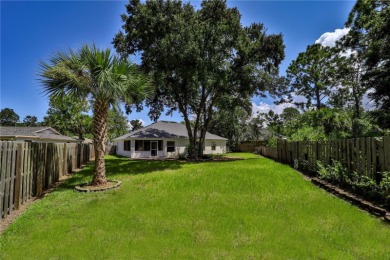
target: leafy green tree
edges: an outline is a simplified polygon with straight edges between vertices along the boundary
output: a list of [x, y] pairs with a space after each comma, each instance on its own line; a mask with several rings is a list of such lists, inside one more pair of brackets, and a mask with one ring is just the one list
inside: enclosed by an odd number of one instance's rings
[[54, 95], [50, 97], [49, 102], [49, 107], [47, 111], [47, 116], [44, 117], [44, 124], [54, 128], [58, 131], [63, 134], [72, 136], [77, 135], [80, 140], [83, 140], [85, 134], [92, 134], [92, 118], [87, 114], [90, 109], [88, 102], [85, 98], [83, 99], [78, 99], [70, 95], [65, 95], [65, 92], [60, 95]]
[[15, 113], [13, 109], [7, 108], [5, 108], [0, 111], [0, 125], [3, 126], [16, 126], [16, 125], [19, 121], [20, 118], [18, 114]]
[[267, 113], [263, 113], [260, 115], [266, 123], [269, 129], [274, 132], [280, 134], [282, 133], [283, 122], [280, 116], [277, 114], [272, 110], [271, 110]]
[[[230, 96], [240, 100], [246, 100], [254, 94], [262, 94], [272, 80], [278, 72], [278, 66], [284, 57], [284, 48], [282, 35], [268, 35], [263, 24], [253, 24], [248, 27], [242, 27], [240, 20], [240, 14], [237, 8], [228, 8], [224, 0], [203, 1], [197, 10], [188, 3], [184, 4], [180, 1], [147, 1], [143, 4], [138, 0], [131, 0], [127, 6], [127, 14], [122, 15], [123, 23], [123, 30], [116, 35], [113, 42], [116, 49], [123, 57], [134, 54], [140, 54], [142, 58], [142, 68], [151, 73], [158, 87], [153, 98], [147, 104], [151, 109], [149, 114], [152, 120], [157, 120], [164, 108], [169, 107], [168, 114], [177, 109], [183, 115], [189, 138], [189, 157], [194, 158], [202, 156], [205, 135], [210, 126], [214, 111], [219, 107], [224, 96]], [[191, 118], [194, 122], [191, 127]]]
[[226, 106], [222, 107], [215, 111], [213, 116], [210, 122], [209, 130], [211, 133], [219, 135], [228, 139], [227, 144], [230, 151], [235, 151], [239, 142], [243, 140], [247, 126], [248, 119], [250, 121], [251, 112], [251, 108], [250, 103], [243, 107], [233, 106]]
[[280, 117], [283, 123], [284, 123], [295, 120], [300, 116], [300, 114], [299, 110], [293, 107], [288, 107], [284, 109], [283, 108], [282, 114], [281, 112]]
[[105, 153], [105, 147], [108, 136], [108, 117], [110, 106], [116, 107], [119, 101], [125, 102], [130, 105], [134, 97], [147, 97], [151, 91], [149, 79], [139, 72], [136, 66], [126, 60], [120, 59], [113, 55], [109, 49], [101, 50], [94, 46], [90, 47], [85, 45], [78, 51], [58, 52], [51, 58], [49, 63], [42, 62], [40, 77], [45, 93], [50, 96], [58, 96], [63, 97], [66, 95], [72, 96], [80, 100], [88, 99], [91, 104], [93, 113], [93, 135], [95, 155], [95, 165], [92, 185], [105, 185], [107, 182], [104, 157]]
[[28, 115], [23, 119], [23, 125], [26, 126], [38, 126], [38, 120], [36, 116], [32, 116]]
[[296, 132], [291, 136], [290, 140], [295, 141], [317, 141], [329, 139], [325, 135], [323, 127], [317, 127], [303, 126], [305, 127], [298, 128]]
[[131, 131], [134, 131], [143, 127], [143, 125], [141, 121], [137, 119], [134, 119], [130, 121], [131, 129]]
[[255, 116], [257, 117], [252, 117], [247, 123], [246, 128], [244, 134], [244, 138], [242, 139], [249, 141], [256, 141], [260, 139], [263, 135], [261, 130], [265, 128], [266, 120], [260, 115]]
[[109, 140], [113, 140], [115, 138], [125, 134], [128, 133], [128, 122], [121, 109], [110, 109], [108, 117], [108, 127], [109, 125], [108, 134]]
[[301, 114], [299, 110], [293, 107], [288, 107], [284, 109], [280, 115], [280, 118], [282, 122], [282, 126], [280, 134], [284, 135], [285, 136], [291, 136], [296, 130], [297, 129], [301, 127], [300, 122]]
[[335, 69], [332, 58], [333, 52], [330, 47], [321, 46], [320, 44], [315, 44], [307, 47], [306, 51], [299, 54], [296, 60], [292, 61], [287, 70], [287, 77], [290, 82], [288, 91], [289, 93], [293, 92], [304, 97], [308, 100], [305, 108], [310, 108], [313, 104], [318, 110], [325, 106], [324, 101], [323, 100], [328, 98], [331, 93], [331, 87], [335, 85], [334, 79]]
[[[348, 34], [343, 40], [343, 44], [346, 48], [350, 48], [358, 53], [363, 59], [366, 69], [363, 73], [362, 78], [362, 83], [368, 88], [373, 88], [374, 90], [370, 95], [376, 102], [381, 111], [390, 111], [390, 21], [390, 5], [389, 1], [375, 0], [357, 0], [349, 16], [346, 26], [351, 28]], [[381, 117], [380, 123], [382, 127], [390, 128], [390, 112], [385, 113], [378, 113]]]
[[362, 76], [365, 70], [363, 62], [361, 58], [358, 53], [352, 53], [348, 56], [345, 56], [345, 53], [341, 50], [335, 49], [334, 59], [338, 59], [337, 65], [337, 69], [335, 73], [335, 79], [339, 84], [334, 92], [330, 98], [330, 104], [337, 108], [342, 108], [351, 107], [354, 112], [354, 118], [360, 118], [363, 110], [362, 102], [364, 94], [368, 91], [367, 87], [362, 84]]
[[300, 127], [297, 129], [308, 127], [310, 127], [317, 130], [314, 132], [323, 132], [323, 135], [328, 138], [333, 139], [346, 138], [351, 136], [352, 130], [352, 123], [351, 114], [344, 110], [332, 108], [324, 108], [320, 110], [315, 110], [307, 111], [301, 115], [299, 122]]

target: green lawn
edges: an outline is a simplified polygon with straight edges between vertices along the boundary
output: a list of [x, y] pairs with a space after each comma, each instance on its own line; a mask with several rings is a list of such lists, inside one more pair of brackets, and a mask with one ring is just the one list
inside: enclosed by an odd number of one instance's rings
[[107, 157], [107, 171], [110, 178], [123, 180], [121, 188], [103, 193], [78, 193], [73, 191], [73, 185], [90, 180], [92, 173], [92, 164], [77, 174], [48, 196], [31, 206], [0, 238], [0, 259], [254, 259], [390, 259], [390, 226], [364, 212], [312, 185], [289, 167], [266, 159], [243, 153], [244, 161], [189, 163], [174, 161], [131, 161], [125, 158]]

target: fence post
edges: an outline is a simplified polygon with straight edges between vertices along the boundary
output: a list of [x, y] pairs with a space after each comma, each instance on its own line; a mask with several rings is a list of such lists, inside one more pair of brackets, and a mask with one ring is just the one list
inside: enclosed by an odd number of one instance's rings
[[18, 210], [20, 206], [20, 198], [21, 186], [22, 182], [21, 181], [22, 172], [23, 166], [22, 168], [24, 156], [23, 148], [23, 144], [22, 143], [18, 143], [17, 146], [17, 156], [15, 174], [15, 185], [14, 194], [15, 192], [14, 199], [14, 204], [15, 210]]
[[385, 171], [390, 171], [390, 136], [384, 136], [383, 139], [384, 145], [385, 167]]
[[64, 143], [63, 154], [63, 171], [64, 175], [68, 173], [67, 166], [67, 143]]

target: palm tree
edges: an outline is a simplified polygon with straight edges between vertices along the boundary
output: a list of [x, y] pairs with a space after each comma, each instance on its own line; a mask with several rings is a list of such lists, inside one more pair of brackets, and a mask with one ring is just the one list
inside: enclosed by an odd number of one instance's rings
[[105, 152], [105, 145], [107, 141], [108, 120], [108, 113], [110, 107], [118, 108], [120, 101], [130, 105], [136, 100], [138, 101], [146, 98], [152, 93], [151, 80], [137, 69], [137, 66], [126, 60], [122, 60], [111, 54], [110, 49], [102, 50], [98, 49], [94, 44], [92, 47], [85, 45], [78, 51], [58, 52], [53, 55], [49, 63], [41, 62], [41, 70], [39, 74], [40, 80], [44, 87], [44, 93], [50, 96], [70, 95], [75, 98], [80, 99], [88, 99], [92, 105], [93, 113], [93, 130], [95, 157], [95, 165], [92, 185], [104, 185], [107, 183], [104, 158]]

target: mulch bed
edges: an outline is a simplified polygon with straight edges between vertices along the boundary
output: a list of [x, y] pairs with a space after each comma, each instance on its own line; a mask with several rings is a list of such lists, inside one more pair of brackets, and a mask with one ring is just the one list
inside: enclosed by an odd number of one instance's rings
[[75, 186], [75, 191], [84, 192], [100, 192], [117, 188], [122, 184], [122, 182], [118, 180], [107, 180], [107, 182], [105, 185], [95, 186], [90, 183], [86, 183]]
[[376, 216], [383, 220], [387, 223], [390, 223], [390, 212], [385, 209], [380, 207], [353, 194], [337, 186], [318, 178], [313, 176], [314, 175], [303, 173], [305, 172], [297, 171], [301, 174], [308, 180], [309, 180], [314, 184], [319, 187], [333, 194], [338, 197], [343, 199]]

